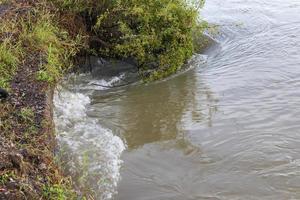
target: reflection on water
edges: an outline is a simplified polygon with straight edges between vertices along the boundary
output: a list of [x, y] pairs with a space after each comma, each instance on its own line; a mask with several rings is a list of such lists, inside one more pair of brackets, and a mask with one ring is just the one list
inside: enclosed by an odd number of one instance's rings
[[[118, 176], [109, 176], [109, 170], [99, 171], [107, 177], [112, 177], [108, 189], [116, 189], [112, 183], [118, 182], [117, 194], [112, 198], [116, 200], [175, 200], [234, 199], [300, 199], [300, 119], [300, 1], [296, 0], [208, 0], [202, 13], [209, 22], [219, 26], [219, 34], [215, 36], [219, 43], [207, 51], [208, 59], [206, 64], [196, 62], [197, 68], [172, 79], [147, 85], [138, 85], [112, 90], [93, 90], [96, 88], [87, 88], [82, 84], [76, 84], [91, 100], [86, 113], [86, 119], [97, 119], [97, 124], [106, 129], [86, 130], [93, 133], [91, 138], [76, 137], [82, 144], [82, 150], [86, 145], [92, 150], [94, 157], [93, 167], [98, 166], [103, 169], [109, 168], [109, 163], [120, 163], [120, 153], [123, 161], [120, 182], [118, 174], [120, 168], [116, 164], [113, 172]], [[128, 145], [126, 150], [119, 144], [112, 154], [104, 149], [109, 147], [111, 137], [121, 138]], [[67, 131], [66, 142], [75, 140], [71, 133]], [[104, 137], [105, 145], [97, 145], [105, 134], [108, 129], [108, 137]], [[97, 199], [110, 199], [100, 195]], [[92, 186], [94, 182], [88, 182], [87, 187]], [[75, 156], [78, 149], [74, 148]]]
[[[216, 158], [210, 157], [201, 151], [201, 146], [192, 144], [187, 134], [187, 127], [191, 127], [201, 123], [207, 127], [212, 127], [212, 120], [214, 115], [217, 111], [217, 99], [201, 79], [194, 70], [170, 80], [126, 91], [126, 97], [119, 102], [121, 106], [120, 111], [121, 115], [117, 117], [123, 119], [121, 123], [124, 125], [123, 135], [128, 144], [129, 149], [123, 155], [122, 159], [125, 161], [121, 172], [122, 176], [122, 180], [119, 184], [118, 195], [115, 199], [168, 199], [173, 198], [180, 199], [184, 199], [191, 195], [189, 192], [191, 178], [196, 179], [195, 175], [199, 172], [201, 164], [208, 164], [214, 162]], [[202, 69], [207, 66], [201, 65]], [[204, 196], [199, 193], [198, 197]]]
[[[176, 139], [179, 135], [183, 133], [183, 125], [182, 121], [184, 117], [190, 117], [196, 121], [202, 121], [205, 117], [211, 124], [211, 118], [215, 110], [214, 97], [207, 89], [204, 84], [199, 84], [192, 72], [188, 72], [171, 80], [161, 82], [147, 85], [141, 85], [130, 88], [122, 92], [118, 92], [117, 98], [113, 98], [103, 99], [103, 92], [99, 91], [93, 95], [93, 102], [94, 110], [92, 114], [95, 116], [101, 116], [100, 119], [109, 120], [111, 124], [112, 129], [120, 128], [116, 132], [124, 137], [129, 149], [138, 148], [148, 143], [167, 140]], [[201, 88], [197, 89], [198, 84]]]

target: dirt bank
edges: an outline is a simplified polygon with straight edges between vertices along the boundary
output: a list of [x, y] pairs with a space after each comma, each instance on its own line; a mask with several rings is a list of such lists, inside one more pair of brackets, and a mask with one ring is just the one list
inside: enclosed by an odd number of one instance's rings
[[[13, 1], [8, 5], [0, 5], [1, 24], [2, 28], [0, 33], [0, 45], [6, 45], [4, 50], [0, 54], [0, 63], [2, 87], [6, 87], [9, 92], [9, 98], [4, 101], [0, 102], [0, 199], [6, 200], [31, 199], [73, 199], [76, 195], [71, 189], [69, 181], [61, 174], [60, 170], [54, 161], [55, 139], [55, 135], [52, 117], [52, 100], [54, 84], [37, 78], [37, 74], [41, 71], [41, 62], [45, 63], [44, 59], [46, 52], [40, 48], [36, 48], [32, 45], [22, 35], [24, 28], [19, 22], [28, 18], [37, 5], [29, 1]], [[23, 49], [20, 57], [14, 51], [11, 56], [9, 51], [17, 46]], [[18, 61], [16, 66], [13, 66], [15, 70], [9, 71], [11, 68], [9, 60], [13, 60], [15, 55]], [[14, 23], [14, 28], [10, 29], [10, 22]], [[7, 25], [7, 29], [3, 28]]]

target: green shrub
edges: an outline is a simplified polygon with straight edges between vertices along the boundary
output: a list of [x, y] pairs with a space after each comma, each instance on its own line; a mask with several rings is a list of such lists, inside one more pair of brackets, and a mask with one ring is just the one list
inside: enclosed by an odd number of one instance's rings
[[199, 18], [199, 12], [198, 8], [203, 5], [203, 0], [185, 1], [187, 0], [95, 0], [90, 0], [86, 1], [80, 0], [57, 0], [62, 5], [62, 9], [77, 13], [84, 17], [89, 30], [91, 34], [91, 46], [97, 50], [100, 55], [104, 56], [122, 58], [133, 58], [138, 64], [141, 70], [156, 69], [150, 74], [150, 79], [158, 79], [169, 75], [177, 71], [194, 52], [194, 41], [193, 37], [202, 34], [203, 24]]

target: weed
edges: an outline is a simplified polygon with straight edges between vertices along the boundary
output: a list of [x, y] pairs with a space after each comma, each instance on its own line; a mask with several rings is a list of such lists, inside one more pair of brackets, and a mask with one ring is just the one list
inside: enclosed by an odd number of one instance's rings
[[15, 174], [12, 172], [7, 172], [1, 175], [0, 176], [0, 185], [4, 185], [5, 184], [9, 181], [11, 180], [9, 179], [15, 179]]
[[22, 120], [26, 122], [30, 122], [33, 123], [34, 121], [34, 115], [35, 115], [33, 110], [32, 109], [28, 107], [25, 107], [21, 109], [19, 115], [19, 116]]
[[43, 197], [49, 200], [69, 200], [76, 199], [77, 196], [76, 195], [73, 190], [68, 189], [65, 185], [61, 184], [55, 184], [53, 185], [45, 185], [43, 189]]

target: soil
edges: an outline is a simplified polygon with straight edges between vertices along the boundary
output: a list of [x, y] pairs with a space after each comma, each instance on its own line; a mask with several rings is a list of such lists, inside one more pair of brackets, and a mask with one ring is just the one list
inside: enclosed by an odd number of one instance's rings
[[[40, 199], [37, 197], [42, 195], [44, 185], [52, 184], [53, 180], [59, 180], [58, 174], [58, 170], [53, 163], [54, 150], [55, 146], [55, 138], [52, 120], [52, 88], [45, 83], [36, 81], [34, 77], [38, 69], [36, 61], [37, 55], [32, 55], [19, 69], [12, 82], [11, 87], [10, 96], [6, 101], [1, 103], [0, 108], [0, 115], [1, 119], [0, 123], [0, 175], [11, 174], [7, 181], [0, 181], [0, 199]], [[24, 109], [32, 111], [32, 116], [24, 117], [22, 113]]]

